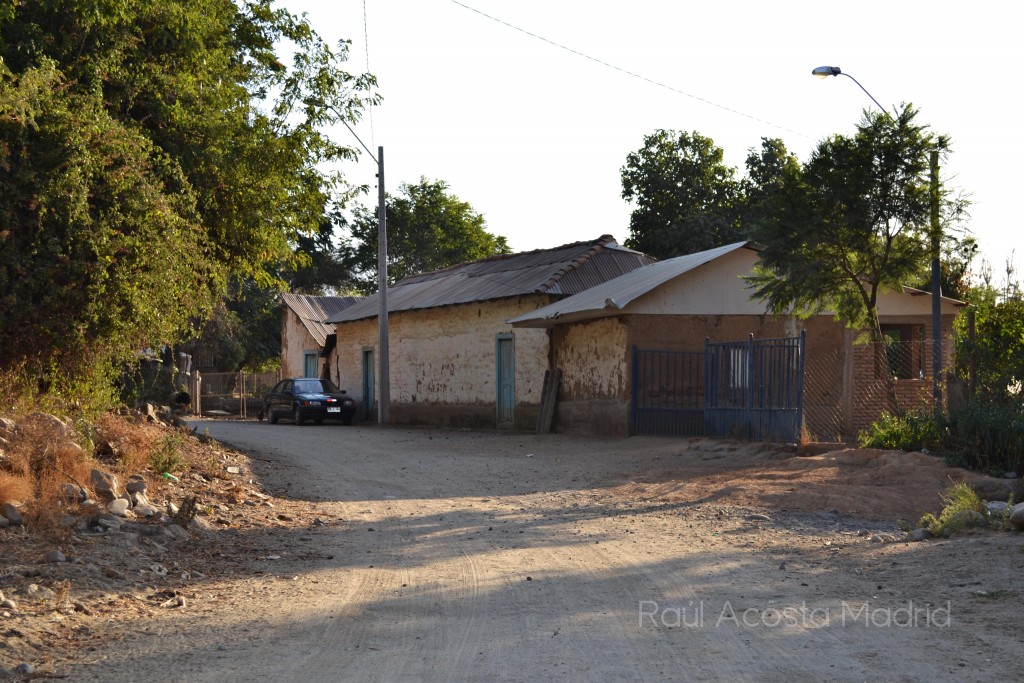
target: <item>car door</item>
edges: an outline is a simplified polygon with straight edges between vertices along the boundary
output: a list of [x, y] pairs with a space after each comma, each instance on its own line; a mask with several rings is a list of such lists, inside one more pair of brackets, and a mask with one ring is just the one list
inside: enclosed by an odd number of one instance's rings
[[292, 380], [282, 380], [275, 389], [271, 396], [271, 411], [281, 415], [289, 415], [292, 410], [292, 388], [293, 384]]

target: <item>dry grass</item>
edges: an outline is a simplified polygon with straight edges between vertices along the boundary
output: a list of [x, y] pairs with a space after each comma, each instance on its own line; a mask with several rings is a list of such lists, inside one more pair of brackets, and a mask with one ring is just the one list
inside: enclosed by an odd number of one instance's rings
[[32, 480], [26, 475], [0, 471], [0, 504], [8, 502], [20, 502], [31, 500], [34, 494], [34, 488]]
[[74, 493], [78, 486], [90, 490], [89, 482], [90, 470], [97, 468], [114, 473], [123, 479], [138, 473], [157, 485], [163, 472], [168, 471], [181, 475], [189, 471], [203, 472], [209, 477], [222, 476], [217, 450], [201, 443], [187, 431], [148, 421], [136, 415], [103, 414], [94, 424], [82, 426], [82, 435], [50, 416], [30, 413], [10, 417], [17, 425], [15, 431], [4, 434], [7, 441], [6, 453], [0, 461], [0, 502], [17, 502], [28, 527], [55, 539], [68, 535], [67, 516], [87, 514], [91, 511], [82, 509]]

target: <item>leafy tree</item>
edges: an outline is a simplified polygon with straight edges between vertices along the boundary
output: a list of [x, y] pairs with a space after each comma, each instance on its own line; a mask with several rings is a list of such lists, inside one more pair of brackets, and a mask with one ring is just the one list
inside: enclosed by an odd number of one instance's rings
[[[449, 192], [447, 183], [440, 180], [432, 181], [422, 177], [417, 184], [400, 184], [399, 196], [386, 196], [388, 261], [388, 281], [392, 283], [418, 273], [428, 272], [510, 251], [506, 238], [487, 232], [484, 217], [468, 204]], [[378, 220], [376, 211], [363, 207], [357, 207], [352, 221], [349, 248], [358, 289], [366, 293], [377, 291], [378, 239]]]
[[786, 164], [781, 181], [765, 198], [768, 219], [752, 227], [751, 237], [765, 246], [756, 275], [750, 278], [756, 294], [774, 313], [812, 314], [829, 308], [850, 326], [869, 330], [874, 341], [882, 340], [877, 314], [878, 293], [884, 288], [899, 290], [906, 283], [915, 280], [928, 260], [930, 214], [929, 159], [932, 149], [948, 150], [948, 141], [917, 122], [918, 111], [906, 104], [894, 120], [884, 113], [866, 112], [852, 137], [836, 135], [821, 142], [804, 165]]
[[644, 138], [644, 147], [629, 154], [621, 172], [623, 190], [622, 197], [635, 205], [630, 220], [630, 235], [626, 242], [627, 246], [663, 259], [699, 251], [730, 243], [742, 238], [739, 226], [739, 203], [740, 187], [734, 176], [736, 171], [723, 163], [723, 152], [712, 140], [697, 133], [669, 130], [659, 130]]
[[957, 366], [961, 376], [967, 377], [969, 364], [973, 358], [977, 374], [977, 386], [980, 396], [985, 399], [1008, 400], [1020, 401], [1021, 383], [1024, 379], [1024, 298], [1017, 296], [1004, 296], [990, 286], [983, 285], [970, 290], [967, 297], [974, 311], [975, 323], [975, 337], [973, 343], [968, 335], [966, 316], [957, 320]]
[[[338, 115], [355, 122], [364, 106], [375, 102], [373, 77], [352, 75], [342, 70], [348, 44], [333, 50], [323, 43], [305, 20], [273, 7], [272, 0], [109, 0], [99, 3], [76, 0], [0, 1], [0, 369], [20, 368], [22, 373], [62, 385], [131, 358], [136, 349], [181, 339], [213, 310], [232, 282], [250, 281], [260, 288], [274, 285], [295, 259], [295, 247], [305, 235], [315, 240], [330, 201], [347, 201], [353, 193], [339, 172], [324, 173], [322, 162], [354, 157], [353, 147], [336, 145], [317, 131], [321, 124]], [[296, 51], [291, 66], [280, 62], [275, 47], [286, 40]], [[328, 102], [330, 110], [296, 106], [311, 97]]]

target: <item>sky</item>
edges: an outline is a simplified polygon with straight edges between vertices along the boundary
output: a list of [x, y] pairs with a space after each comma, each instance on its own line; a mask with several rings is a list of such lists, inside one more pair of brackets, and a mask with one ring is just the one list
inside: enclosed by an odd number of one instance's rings
[[[1018, 75], [1024, 63], [1020, 20], [1005, 0], [946, 1], [870, 0], [845, 5], [803, 1], [723, 0], [692, 2], [641, 0], [278, 0], [277, 5], [297, 14], [308, 13], [312, 26], [326, 41], [351, 40], [348, 71], [374, 73], [382, 99], [353, 129], [372, 150], [383, 145], [387, 192], [422, 178], [447, 181], [450, 191], [484, 215], [489, 232], [505, 236], [513, 251], [541, 249], [609, 234], [626, 241], [631, 207], [622, 199], [620, 171], [628, 153], [642, 148], [644, 136], [660, 128], [700, 132], [724, 150], [726, 162], [741, 174], [746, 153], [764, 137], [778, 137], [803, 162], [819, 140], [836, 133], [852, 134], [863, 111], [876, 106], [850, 77], [814, 78], [810, 70], [821, 65], [839, 66], [887, 108], [909, 101], [920, 109], [919, 120], [951, 138], [953, 152], [940, 170], [945, 183], [970, 195], [973, 204], [969, 226], [999, 280], [1012, 253], [1019, 277], [1024, 273], [1024, 255], [1018, 193], [1024, 190], [1020, 106], [1024, 98]], [[366, 156], [343, 169], [352, 182], [375, 186], [376, 164]], [[331, 135], [340, 142], [351, 134], [340, 126]]]

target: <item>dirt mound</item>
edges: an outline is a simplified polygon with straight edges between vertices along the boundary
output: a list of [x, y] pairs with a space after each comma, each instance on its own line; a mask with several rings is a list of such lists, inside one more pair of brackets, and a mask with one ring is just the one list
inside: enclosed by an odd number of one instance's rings
[[924, 512], [938, 512], [941, 507], [941, 495], [952, 483], [968, 480], [984, 498], [1006, 497], [1011, 491], [1009, 481], [987, 477], [949, 466], [941, 458], [921, 453], [867, 449], [845, 449], [812, 456], [786, 457], [754, 445], [739, 445], [723, 452], [703, 452], [699, 443], [679, 456], [688, 461], [670, 469], [661, 470], [619, 487], [623, 494], [651, 499], [684, 500], [817, 512], [837, 510], [842, 514], [871, 519], [905, 520], [915, 523]]

